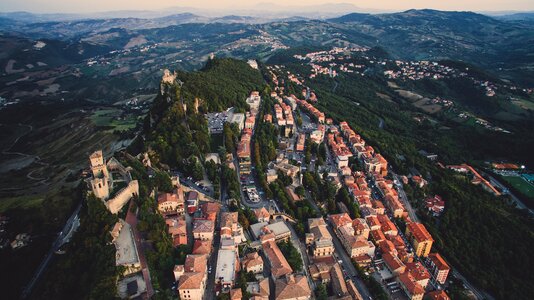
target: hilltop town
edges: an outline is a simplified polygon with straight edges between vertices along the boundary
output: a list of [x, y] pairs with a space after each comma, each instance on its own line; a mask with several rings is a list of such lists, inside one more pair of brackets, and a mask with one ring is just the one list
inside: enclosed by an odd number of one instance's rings
[[[459, 200], [462, 196], [498, 202], [511, 211], [510, 202], [527, 209], [526, 204], [470, 160], [451, 160], [446, 151], [435, 152], [429, 142], [423, 147], [407, 146], [393, 139], [384, 144], [380, 132], [393, 121], [378, 117], [378, 134], [362, 125], [361, 120], [375, 124], [369, 104], [355, 97], [343, 103], [333, 94], [337, 88], [347, 90], [343, 76], [367, 77], [373, 64], [381, 66], [378, 74], [392, 90], [388, 95], [373, 91], [372, 95], [392, 104], [394, 92], [403, 98], [417, 97], [413, 105], [421, 110], [403, 119], [418, 124], [445, 122], [439, 112], [455, 115], [457, 102], [440, 97], [428, 98], [407, 90], [406, 82], [462, 77], [478, 87], [500, 91], [511, 86], [481, 82], [456, 68], [435, 62], [404, 62], [374, 57], [369, 47], [337, 47], [330, 50], [291, 56], [299, 63], [267, 64], [254, 60], [242, 61], [211, 57], [202, 71], [189, 74], [164, 70], [155, 98], [150, 105], [142, 129], [125, 150], [112, 151], [96, 148], [89, 153], [81, 187], [83, 199], [24, 294], [30, 294], [34, 284], [46, 296], [55, 294], [61, 282], [72, 280], [64, 276], [75, 252], [88, 262], [101, 257], [90, 272], [99, 274], [98, 285], [89, 292], [95, 298], [110, 296], [125, 299], [283, 299], [449, 299], [459, 297], [494, 299], [462, 263], [473, 264], [471, 256], [463, 262], [456, 244], [446, 244], [454, 236], [443, 231], [453, 227], [439, 227], [462, 215]], [[31, 241], [30, 236], [21, 231], [11, 243], [12, 249], [25, 248]], [[44, 276], [42, 287], [36, 283], [53, 255], [64, 255]], [[505, 129], [481, 122], [485, 130], [509, 135]], [[496, 164], [505, 175], [513, 164]], [[2, 227], [11, 220], [2, 217]], [[81, 245], [91, 250], [79, 253]], [[464, 235], [457, 239], [467, 244]], [[49, 281], [59, 276], [63, 280]], [[125, 105], [134, 107], [134, 101]]]
[[[452, 269], [443, 256], [433, 248], [434, 239], [415, 214], [403, 190], [403, 182], [384, 158], [344, 121], [338, 123], [314, 106], [320, 99], [308, 89], [303, 90], [302, 98], [284, 93], [282, 86], [275, 85], [272, 92], [266, 95], [253, 90], [245, 100], [248, 108], [243, 114], [231, 110], [204, 115], [211, 135], [220, 135], [230, 130], [236, 137], [235, 149], [221, 157], [220, 153], [204, 153], [206, 163], [220, 171], [221, 179], [207, 173], [190, 175], [177, 170], [165, 170], [153, 163], [149, 152], [127, 157], [125, 163], [135, 159], [151, 177], [162, 175], [171, 182], [164, 190], [153, 189], [148, 197], [155, 201], [154, 212], [164, 221], [166, 234], [173, 248], [180, 249], [179, 262], [173, 266], [173, 291], [182, 299], [302, 299], [370, 299], [377, 296], [399, 299], [422, 299], [426, 296], [447, 300], [448, 276]], [[114, 157], [106, 161], [101, 150], [89, 155], [91, 172], [87, 182], [91, 192], [112, 213], [120, 217], [109, 233], [116, 250], [116, 265], [123, 270], [116, 288], [119, 296], [151, 298], [155, 293], [153, 264], [147, 261], [146, 235], [140, 225], [141, 212], [133, 206], [140, 193], [139, 187], [144, 179], [133, 179], [131, 166], [126, 167]], [[428, 201], [428, 210], [438, 217], [447, 201], [436, 195], [436, 202]], [[173, 85], [176, 78], [166, 71], [162, 84]], [[274, 83], [278, 81], [277, 69], [269, 68]], [[409, 179], [421, 186], [425, 180], [414, 176]], [[325, 200], [321, 189], [333, 194]]]

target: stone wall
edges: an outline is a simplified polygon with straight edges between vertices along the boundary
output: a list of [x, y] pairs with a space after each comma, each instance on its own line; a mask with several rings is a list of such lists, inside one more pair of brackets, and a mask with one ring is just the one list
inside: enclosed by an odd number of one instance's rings
[[122, 208], [133, 196], [137, 196], [139, 193], [139, 185], [137, 180], [133, 180], [129, 182], [128, 186], [124, 188], [117, 193], [115, 197], [106, 202], [106, 206], [107, 206], [109, 211], [114, 214], [118, 213]]

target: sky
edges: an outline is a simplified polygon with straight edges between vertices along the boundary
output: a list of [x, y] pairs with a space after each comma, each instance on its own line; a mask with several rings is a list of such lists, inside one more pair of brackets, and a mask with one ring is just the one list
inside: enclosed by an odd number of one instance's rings
[[348, 3], [361, 8], [393, 11], [397, 11], [415, 8], [429, 8], [443, 10], [499, 11], [534, 11], [534, 0], [293, 0], [289, 1], [285, 0], [0, 0], [0, 11], [26, 11], [40, 13], [91, 13], [101, 11], [130, 10], [159, 10], [171, 7], [192, 7], [206, 9], [238, 9], [257, 8], [258, 4], [271, 3], [282, 6], [292, 5], [299, 6], [318, 5], [328, 3]]

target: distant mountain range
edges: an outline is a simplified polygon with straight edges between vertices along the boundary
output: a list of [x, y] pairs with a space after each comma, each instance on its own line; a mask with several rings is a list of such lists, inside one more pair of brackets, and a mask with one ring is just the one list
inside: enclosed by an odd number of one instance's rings
[[[521, 15], [492, 17], [471, 12], [450, 12], [425, 9], [391, 13], [372, 14], [368, 13], [354, 13], [323, 19], [292, 17], [271, 19], [242, 15], [213, 16], [209, 17], [193, 13], [181, 13], [150, 18], [131, 17], [127, 18], [102, 18], [55, 21], [45, 21], [50, 15], [36, 15], [25, 13], [0, 13], [0, 34], [2, 38], [0, 64], [8, 63], [10, 57], [9, 53], [16, 54], [17, 65], [35, 64], [34, 54], [45, 59], [40, 50], [32, 49], [28, 51], [20, 45], [31, 45], [32, 41], [43, 40], [50, 45], [55, 41], [63, 41], [65, 50], [70, 48], [67, 61], [77, 62], [95, 55], [103, 55], [110, 51], [129, 49], [133, 47], [160, 44], [162, 58], [177, 61], [183, 58], [195, 66], [211, 53], [246, 58], [268, 58], [277, 49], [288, 47], [295, 48], [306, 46], [328, 48], [335, 46], [357, 45], [382, 48], [394, 58], [421, 60], [439, 60], [444, 59], [461, 60], [487, 69], [503, 77], [534, 86], [534, 23], [527, 13]], [[59, 62], [66, 61], [61, 57], [64, 51], [53, 51], [48, 61]], [[11, 37], [19, 39], [24, 38], [27, 42], [10, 42]], [[346, 6], [336, 6], [339, 11], [351, 8]], [[77, 55], [73, 44], [80, 48]], [[307, 12], [295, 10], [295, 14]], [[161, 47], [161, 43], [172, 46]], [[57, 18], [67, 18], [64, 14]]]

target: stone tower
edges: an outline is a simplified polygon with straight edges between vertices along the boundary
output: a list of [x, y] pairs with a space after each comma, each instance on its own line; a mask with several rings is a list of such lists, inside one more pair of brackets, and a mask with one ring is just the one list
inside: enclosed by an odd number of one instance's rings
[[90, 161], [92, 173], [94, 178], [106, 178], [106, 180], [109, 176], [108, 170], [106, 164], [105, 164], [103, 155], [102, 150], [97, 150], [99, 151], [96, 151], [90, 155]]
[[91, 169], [93, 176], [91, 180], [91, 185], [93, 192], [97, 198], [106, 200], [105, 199], [109, 198], [110, 188], [109, 184], [110, 180], [109, 173], [107, 166], [106, 166], [102, 151], [98, 150], [91, 154], [89, 158], [90, 158]]

